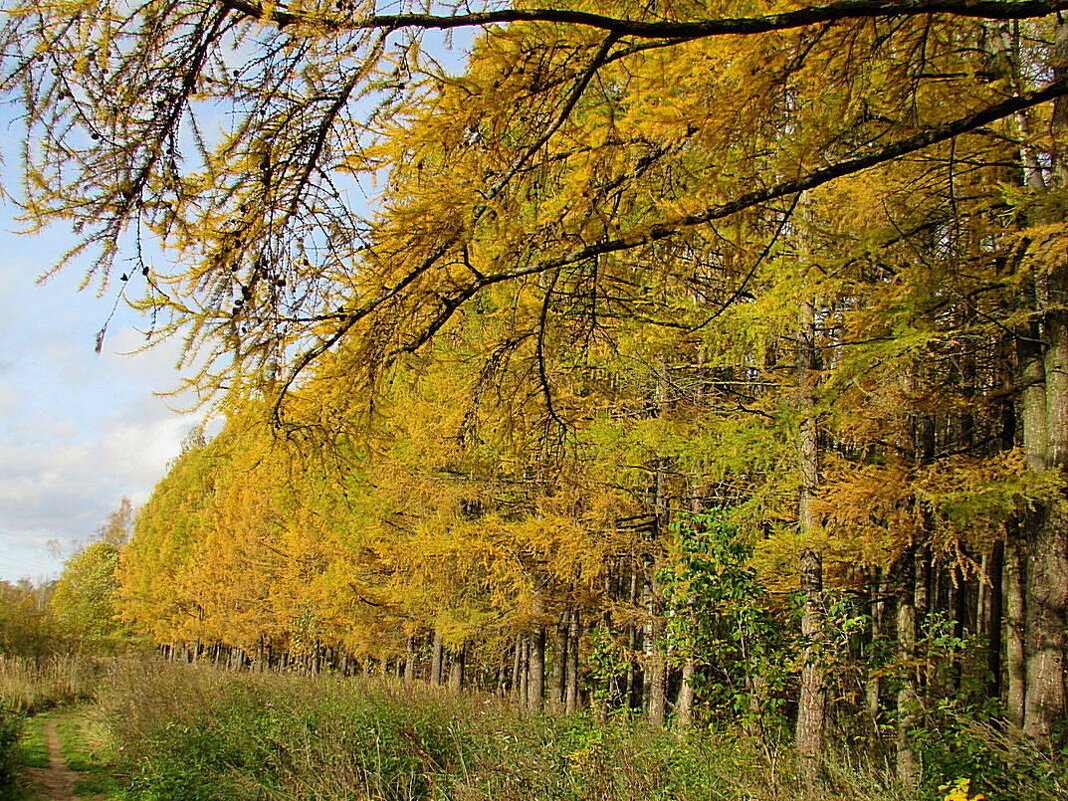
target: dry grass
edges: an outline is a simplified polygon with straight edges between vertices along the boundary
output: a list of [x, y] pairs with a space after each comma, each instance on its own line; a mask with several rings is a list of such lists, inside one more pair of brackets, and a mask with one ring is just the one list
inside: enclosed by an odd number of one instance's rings
[[905, 788], [896, 782], [889, 760], [869, 759], [860, 750], [844, 751], [828, 763], [823, 787], [809, 790], [801, 786], [788, 742], [777, 748], [760, 747], [738, 730], [674, 732], [624, 720], [605, 723], [585, 716], [567, 717], [524, 713], [489, 695], [462, 694], [385, 679], [232, 674], [204, 665], [193, 666], [132, 659], [87, 662], [60, 658], [52, 661], [0, 660], [0, 696], [15, 709], [30, 710], [96, 694], [88, 714], [127, 778], [126, 798], [138, 801], [585, 801], [941, 801], [938, 784], [966, 776], [993, 801], [1026, 798], [1042, 801], [1064, 798], [1063, 758], [1038, 759], [1031, 748], [992, 727], [961, 723], [937, 734], [942, 755], [950, 757], [923, 788]]
[[898, 787], [885, 769], [843, 761], [833, 767], [827, 788], [803, 793], [788, 753], [762, 750], [735, 731], [678, 733], [620, 721], [605, 724], [588, 717], [570, 718], [522, 714], [489, 695], [462, 695], [380, 679], [303, 678], [272, 675], [232, 675], [208, 668], [157, 664], [125, 665], [121, 678], [103, 689], [100, 712], [111, 722], [132, 775], [132, 798], [202, 801], [304, 801], [455, 799], [459, 801], [792, 801], [913, 801], [934, 797]]
[[79, 657], [59, 655], [36, 659], [0, 655], [0, 707], [17, 714], [29, 714], [61, 704], [74, 702], [92, 697], [105, 669], [104, 663]]

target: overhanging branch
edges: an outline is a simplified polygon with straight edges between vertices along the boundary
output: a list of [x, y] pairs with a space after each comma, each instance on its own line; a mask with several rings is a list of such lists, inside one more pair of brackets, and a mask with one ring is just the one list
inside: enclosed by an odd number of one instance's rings
[[482, 289], [495, 284], [546, 272], [608, 254], [622, 252], [676, 236], [691, 228], [728, 217], [766, 203], [812, 190], [839, 178], [857, 173], [973, 131], [1026, 109], [1068, 94], [1068, 76], [1042, 88], [990, 106], [965, 117], [959, 118], [890, 144], [877, 150], [775, 185], [746, 193], [730, 201], [710, 207], [702, 211], [657, 224], [630, 235], [595, 243], [575, 251], [540, 261], [522, 269], [486, 274], [448, 299], [429, 324], [416, 334], [410, 342], [399, 347], [396, 352], [412, 352], [423, 345], [442, 329], [460, 306]]
[[[442, 298], [439, 308], [404, 342], [397, 342], [386, 358], [388, 362], [401, 353], [412, 353], [430, 341], [465, 303], [485, 288], [506, 281], [546, 272], [608, 254], [622, 252], [676, 236], [691, 228], [719, 220], [778, 199], [795, 196], [841, 178], [919, 151], [1011, 116], [1025, 109], [1068, 95], [1068, 76], [1036, 90], [994, 104], [971, 114], [925, 130], [867, 153], [777, 184], [745, 193], [731, 200], [694, 213], [658, 223], [628, 235], [591, 244], [580, 249], [542, 260], [524, 268], [475, 274], [471, 283]], [[419, 278], [428, 272], [457, 241], [455, 236], [443, 243], [422, 263], [395, 285], [357, 309], [337, 313], [338, 328], [304, 353], [290, 372], [276, 401], [276, 415], [283, 395], [310, 365], [339, 342], [358, 322], [374, 314], [387, 302], [399, 300]], [[1034, 3], [996, 3], [992, 5], [1030, 6]], [[1046, 7], [1068, 4], [1062, 3], [1040, 4]], [[968, 7], [985, 5], [973, 2]]]
[[939, 14], [995, 20], [1016, 20], [1040, 17], [1068, 9], [1068, 0], [1024, 0], [1020, 2], [1005, 0], [844, 0], [765, 16], [686, 21], [640, 21], [566, 9], [506, 9], [450, 15], [402, 14], [349, 18], [342, 14], [320, 14], [289, 11], [249, 0], [219, 0], [226, 6], [249, 17], [272, 22], [280, 26], [306, 24], [341, 30], [416, 28], [423, 29], [447, 29], [519, 22], [551, 22], [600, 29], [621, 37], [690, 40], [713, 36], [758, 34], [847, 20]]
[[746, 193], [730, 201], [710, 207], [702, 211], [651, 226], [643, 232], [590, 245], [580, 250], [538, 263], [522, 270], [485, 276], [487, 283], [543, 272], [605, 254], [627, 250], [677, 235], [688, 228], [722, 219], [758, 205], [814, 189], [838, 178], [853, 174], [921, 150], [1013, 115], [1023, 110], [1068, 94], [1068, 76], [1041, 88], [993, 105], [965, 117], [959, 118], [890, 144], [872, 152], [817, 170], [806, 175], [765, 188]]

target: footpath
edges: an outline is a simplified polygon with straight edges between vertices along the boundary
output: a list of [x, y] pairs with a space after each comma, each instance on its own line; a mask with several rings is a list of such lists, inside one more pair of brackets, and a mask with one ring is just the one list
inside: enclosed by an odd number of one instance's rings
[[78, 777], [76, 773], [70, 769], [63, 755], [57, 722], [53, 717], [44, 722], [45, 741], [48, 749], [48, 767], [28, 767], [27, 772], [33, 781], [37, 797], [43, 801], [75, 801], [74, 787]]
[[39, 715], [28, 720], [21, 747], [23, 768], [29, 782], [27, 801], [110, 801], [118, 798], [118, 783], [112, 775], [110, 762], [84, 707], [68, 707]]

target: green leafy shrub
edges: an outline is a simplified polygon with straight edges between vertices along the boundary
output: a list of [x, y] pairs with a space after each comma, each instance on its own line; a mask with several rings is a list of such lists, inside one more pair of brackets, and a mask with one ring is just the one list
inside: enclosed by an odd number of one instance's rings
[[14, 784], [16, 773], [18, 749], [18, 741], [21, 725], [21, 718], [0, 706], [0, 792], [7, 792]]
[[975, 710], [961, 712], [949, 704], [933, 711], [928, 731], [938, 731], [938, 736], [919, 738], [926, 769], [932, 788], [943, 782], [953, 782], [959, 777], [974, 777], [970, 783], [973, 790], [983, 792], [989, 799], [1026, 799], [1030, 801], [1060, 801], [1068, 796], [1068, 765], [1062, 753], [1038, 750], [1032, 740], [1021, 732], [1005, 725], [1000, 720], [983, 715]]

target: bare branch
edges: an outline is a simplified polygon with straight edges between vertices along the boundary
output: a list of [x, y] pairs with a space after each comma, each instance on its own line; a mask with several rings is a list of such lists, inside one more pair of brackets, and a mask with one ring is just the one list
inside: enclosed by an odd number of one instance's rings
[[343, 16], [291, 12], [247, 0], [220, 0], [224, 5], [249, 17], [270, 21], [281, 27], [296, 24], [308, 24], [336, 30], [385, 29], [392, 30], [404, 28], [443, 29], [478, 27], [515, 22], [552, 22], [600, 29], [622, 36], [650, 39], [670, 38], [685, 41], [713, 36], [758, 34], [846, 20], [938, 14], [994, 20], [1016, 20], [1040, 17], [1068, 9], [1068, 0], [1025, 0], [1021, 2], [996, 0], [846, 0], [764, 16], [688, 21], [646, 21], [626, 19], [567, 9], [507, 9], [451, 15], [416, 14], [377, 15], [351, 20]]

